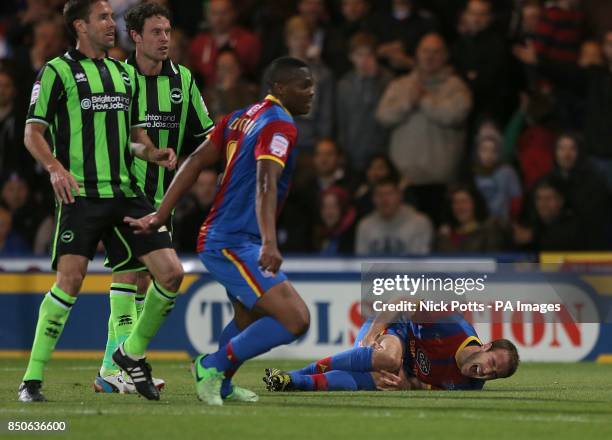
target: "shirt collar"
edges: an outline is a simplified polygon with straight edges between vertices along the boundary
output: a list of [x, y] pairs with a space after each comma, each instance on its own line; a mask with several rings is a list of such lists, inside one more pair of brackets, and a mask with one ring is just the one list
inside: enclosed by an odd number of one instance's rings
[[268, 94], [264, 99], [272, 102], [278, 105], [290, 116], [292, 116], [291, 112], [282, 104], [280, 100], [271, 94]]
[[[168, 58], [162, 62], [162, 68], [159, 75], [164, 76], [172, 77], [178, 74], [178, 70], [172, 61]], [[126, 62], [131, 65], [135, 67], [136, 71], [143, 76], [147, 76], [142, 73], [136, 61], [135, 51], [127, 58]]]
[[[91, 59], [88, 57], [83, 53], [77, 49], [73, 48], [66, 52], [64, 56], [69, 59], [73, 60], [74, 61], [80, 61], [86, 59]], [[109, 56], [107, 55], [109, 54], [105, 53], [105, 57]]]

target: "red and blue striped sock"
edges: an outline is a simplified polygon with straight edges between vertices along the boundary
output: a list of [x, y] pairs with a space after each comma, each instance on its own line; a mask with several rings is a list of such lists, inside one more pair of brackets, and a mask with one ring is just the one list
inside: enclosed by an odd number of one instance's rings
[[292, 388], [296, 390], [309, 391], [338, 391], [377, 390], [373, 379], [371, 373], [365, 372], [337, 371], [331, 371], [323, 374], [302, 375], [295, 372], [289, 373], [292, 381]]
[[[233, 318], [224, 328], [219, 338], [219, 349], [225, 346], [232, 338], [240, 333], [240, 331], [237, 326]], [[231, 394], [233, 390], [233, 387], [231, 383], [232, 377], [240, 365], [236, 365], [232, 370], [225, 371], [225, 378], [223, 381], [221, 389], [221, 397], [224, 398]]]
[[337, 354], [332, 356], [321, 359], [295, 372], [304, 375], [311, 375], [336, 370], [360, 372], [372, 371], [372, 365], [373, 347], [358, 347]]
[[230, 341], [216, 352], [202, 358], [201, 363], [204, 368], [209, 368], [213, 367], [220, 371], [228, 373], [236, 368], [249, 359], [253, 358], [270, 350], [275, 347], [293, 342], [297, 337], [290, 332], [279, 322], [275, 319], [270, 317], [263, 317], [253, 323], [241, 332], [230, 339]]

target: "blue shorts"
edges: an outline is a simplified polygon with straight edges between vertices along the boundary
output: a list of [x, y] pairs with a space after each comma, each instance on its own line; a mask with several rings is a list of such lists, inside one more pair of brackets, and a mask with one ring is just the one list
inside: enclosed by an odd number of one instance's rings
[[[391, 323], [382, 334], [390, 334], [398, 337], [403, 344], [405, 344], [407, 340], [408, 336], [408, 323]], [[368, 331], [372, 324], [373, 320], [372, 318], [366, 320], [360, 329], [356, 338], [354, 345], [355, 348], [359, 346], [359, 344]]]
[[230, 299], [239, 301], [250, 310], [263, 295], [274, 286], [287, 280], [286, 275], [280, 271], [275, 275], [263, 272], [259, 267], [258, 259], [261, 245], [255, 244], [247, 244], [242, 246], [213, 250], [205, 250], [199, 254], [200, 259], [216, 281], [224, 286]]

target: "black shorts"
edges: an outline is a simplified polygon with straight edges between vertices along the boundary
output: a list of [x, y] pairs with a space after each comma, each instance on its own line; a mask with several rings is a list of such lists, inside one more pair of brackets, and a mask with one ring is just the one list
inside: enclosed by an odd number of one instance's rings
[[145, 199], [140, 197], [130, 198], [94, 198], [76, 197], [73, 204], [59, 204], [56, 210], [56, 227], [52, 257], [52, 269], [57, 270], [57, 260], [61, 255], [72, 254], [84, 256], [91, 260], [94, 256], [99, 242], [103, 241], [111, 267], [122, 267], [135, 261], [139, 261], [139, 267], [131, 270], [144, 270], [144, 265], [137, 258], [155, 250], [172, 247], [169, 231], [165, 228], [148, 235], [135, 235], [130, 227], [122, 221], [125, 216], [139, 218], [155, 211], [152, 205]]
[[[111, 232], [103, 237], [103, 242], [105, 247], [106, 255], [104, 263], [104, 267], [111, 269], [113, 273], [119, 273], [143, 271], [147, 270], [146, 266], [142, 263], [132, 251], [130, 247], [124, 245], [125, 241], [123, 234], [119, 228], [113, 228]], [[166, 225], [172, 238], [172, 217]]]

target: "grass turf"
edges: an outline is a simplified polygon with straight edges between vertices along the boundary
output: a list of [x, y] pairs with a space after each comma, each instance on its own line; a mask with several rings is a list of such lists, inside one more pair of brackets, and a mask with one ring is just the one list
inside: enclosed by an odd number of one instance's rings
[[400, 392], [266, 393], [261, 380], [263, 369], [271, 365], [287, 369], [303, 366], [304, 362], [272, 361], [250, 361], [236, 375], [236, 382], [252, 389], [260, 395], [260, 402], [253, 404], [227, 404], [223, 407], [207, 407], [196, 399], [192, 380], [185, 362], [154, 361], [155, 374], [168, 382], [160, 402], [149, 402], [134, 395], [94, 394], [91, 387], [98, 363], [93, 361], [53, 360], [48, 370], [44, 391], [51, 402], [43, 404], [23, 404], [16, 401], [16, 391], [25, 367], [24, 360], [0, 360], [0, 436], [4, 438], [43, 438], [39, 435], [7, 434], [6, 423], [12, 420], [65, 420], [69, 423], [68, 433], [56, 434], [51, 438], [115, 439], [119, 438], [166, 439], [277, 439], [293, 440], [302, 438], [337, 439], [388, 439], [400, 435], [404, 438], [473, 438], [520, 439], [543, 438], [555, 440], [612, 438], [612, 365], [588, 363], [570, 364], [524, 363], [514, 377], [489, 383], [482, 392], [443, 392], [437, 391]]

